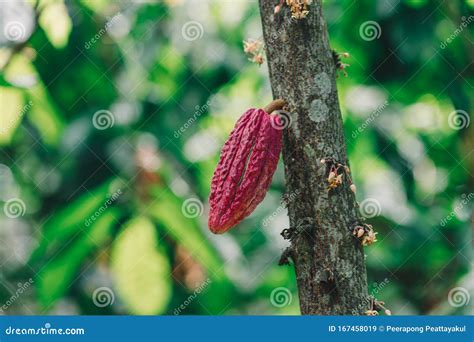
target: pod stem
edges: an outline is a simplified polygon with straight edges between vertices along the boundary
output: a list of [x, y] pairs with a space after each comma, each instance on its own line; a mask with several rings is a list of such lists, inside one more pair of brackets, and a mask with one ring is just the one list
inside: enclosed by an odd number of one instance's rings
[[276, 99], [269, 103], [268, 105], [264, 107], [264, 111], [269, 114], [271, 114], [273, 111], [282, 109], [286, 104], [287, 104], [285, 100], [281, 99]]

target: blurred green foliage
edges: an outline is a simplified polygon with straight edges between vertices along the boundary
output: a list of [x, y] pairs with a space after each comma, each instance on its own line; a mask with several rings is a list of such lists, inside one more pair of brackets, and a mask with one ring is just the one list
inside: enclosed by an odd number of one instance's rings
[[[257, 2], [244, 1], [67, 1], [43, 0], [8, 4], [39, 15], [30, 32], [24, 23], [24, 40], [3, 40], [0, 54], [0, 200], [4, 208], [0, 215], [0, 303], [4, 314], [70, 313], [91, 314], [299, 314], [294, 269], [276, 265], [286, 242], [278, 235], [289, 223], [280, 200], [285, 188], [281, 164], [265, 201], [238, 228], [223, 236], [212, 236], [207, 232], [206, 211], [211, 177], [222, 145], [236, 120], [246, 108], [262, 106], [271, 99], [267, 67], [249, 63], [242, 50], [242, 40], [262, 37]], [[448, 305], [449, 291], [458, 286], [472, 290], [472, 232], [468, 225], [474, 201], [474, 143], [473, 124], [458, 124], [458, 119], [468, 120], [473, 107], [474, 64], [473, 23], [461, 26], [473, 16], [474, 2], [469, 0], [437, 1], [406, 0], [356, 1], [324, 1], [331, 44], [337, 51], [350, 51], [348, 77], [339, 77], [338, 84], [351, 165], [360, 203], [366, 198], [375, 199], [382, 212], [369, 220], [379, 233], [378, 243], [366, 249], [370, 291], [397, 314], [466, 313], [467, 306]], [[275, 305], [269, 297], [281, 286], [293, 293], [288, 306]], [[376, 21], [380, 30], [378, 39], [364, 39], [360, 29], [367, 21]], [[105, 287], [111, 291], [107, 305], [97, 304], [97, 290]], [[31, 278], [34, 286], [17, 298], [16, 289]], [[15, 199], [22, 214], [13, 216], [8, 206]]]

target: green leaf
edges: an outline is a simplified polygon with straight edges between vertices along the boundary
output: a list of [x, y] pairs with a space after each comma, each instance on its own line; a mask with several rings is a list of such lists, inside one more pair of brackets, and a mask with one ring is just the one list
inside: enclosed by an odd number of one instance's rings
[[[39, 24], [45, 32], [48, 39], [54, 47], [58, 49], [66, 46], [72, 29], [72, 23], [65, 5], [63, 1], [48, 1], [49, 3], [42, 10], [39, 19]], [[47, 1], [43, 1], [44, 4]]]
[[16, 84], [15, 80], [27, 79], [29, 83], [24, 92], [27, 96], [29, 105], [28, 118], [32, 125], [36, 127], [44, 142], [49, 145], [56, 145], [58, 144], [65, 125], [63, 117], [59, 110], [50, 96], [46, 88], [30, 60], [21, 54], [17, 54], [11, 61], [5, 73], [5, 77], [13, 84]]
[[39, 260], [39, 259], [52, 252], [56, 249], [61, 248], [64, 243], [74, 235], [80, 233], [88, 226], [91, 221], [90, 217], [96, 214], [95, 212], [102, 212], [105, 207], [111, 191], [111, 182], [109, 181], [99, 187], [86, 193], [72, 203], [53, 215], [53, 217], [43, 226], [42, 238], [37, 249], [36, 249], [31, 258], [32, 263]]
[[409, 6], [410, 6], [414, 8], [420, 8], [426, 6], [428, 2], [428, 0], [405, 0], [405, 3]]
[[118, 294], [133, 314], [148, 315], [162, 313], [166, 308], [170, 299], [172, 290], [171, 279], [171, 269], [167, 257], [158, 247], [158, 240], [155, 226], [146, 218], [140, 217], [132, 220], [128, 223], [113, 245], [111, 261], [111, 270], [113, 274]]
[[0, 73], [0, 86], [3, 87], [14, 87], [16, 86], [12, 84], [12, 83], [5, 79], [5, 75], [2, 73]]
[[28, 115], [29, 120], [38, 130], [43, 140], [46, 144], [55, 146], [58, 145], [65, 125], [62, 116], [54, 103], [48, 94], [45, 87], [42, 83], [39, 83], [26, 91], [33, 104]]
[[0, 145], [4, 145], [10, 143], [12, 136], [19, 125], [27, 109], [24, 104], [25, 102], [24, 96], [21, 90], [9, 87], [0, 87], [0, 102], [1, 106], [0, 119]]
[[44, 309], [47, 310], [60, 298], [65, 294], [73, 282], [78, 270], [85, 258], [102, 245], [111, 237], [112, 229], [120, 214], [118, 210], [114, 209], [110, 209], [96, 220], [88, 231], [84, 233], [81, 237], [73, 241], [71, 244], [65, 243], [63, 252], [53, 258], [41, 269], [36, 278], [37, 287], [39, 300]]
[[93, 0], [95, 1], [81, 0], [82, 4], [95, 12], [100, 13], [105, 12], [108, 7], [109, 4], [108, 0]]
[[226, 278], [222, 265], [222, 261], [199, 227], [195, 219], [186, 217], [181, 213], [182, 201], [166, 189], [161, 189], [157, 199], [149, 209], [148, 214], [161, 223], [174, 239], [185, 247], [189, 253], [209, 271], [211, 277], [217, 280]]

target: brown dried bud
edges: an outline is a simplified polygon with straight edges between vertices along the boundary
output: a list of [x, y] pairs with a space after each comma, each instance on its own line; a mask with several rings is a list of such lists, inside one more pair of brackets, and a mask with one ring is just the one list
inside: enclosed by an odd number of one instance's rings
[[328, 182], [331, 183], [333, 182], [336, 176], [336, 173], [332, 171], [329, 174], [328, 178]]
[[350, 190], [355, 194], [356, 194], [356, 190], [357, 190], [355, 185], [353, 184], [350, 185]]
[[363, 226], [358, 225], [354, 227], [353, 231], [353, 235], [357, 237], [358, 238], [360, 238], [365, 234], [365, 230]]
[[253, 55], [252, 61], [257, 64], [260, 65], [264, 63], [264, 57], [262, 55], [258, 54], [254, 56]]

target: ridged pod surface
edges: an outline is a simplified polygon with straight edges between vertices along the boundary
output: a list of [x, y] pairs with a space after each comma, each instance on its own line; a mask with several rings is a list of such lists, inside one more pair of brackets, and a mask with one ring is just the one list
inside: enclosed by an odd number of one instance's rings
[[222, 149], [220, 159], [213, 176], [210, 197], [209, 227], [212, 232], [218, 234], [223, 233], [236, 225], [251, 213], [264, 198], [269, 187], [278, 162], [281, 149], [282, 134], [280, 118], [276, 115], [270, 115], [265, 110], [252, 108], [246, 111], [239, 119]]

